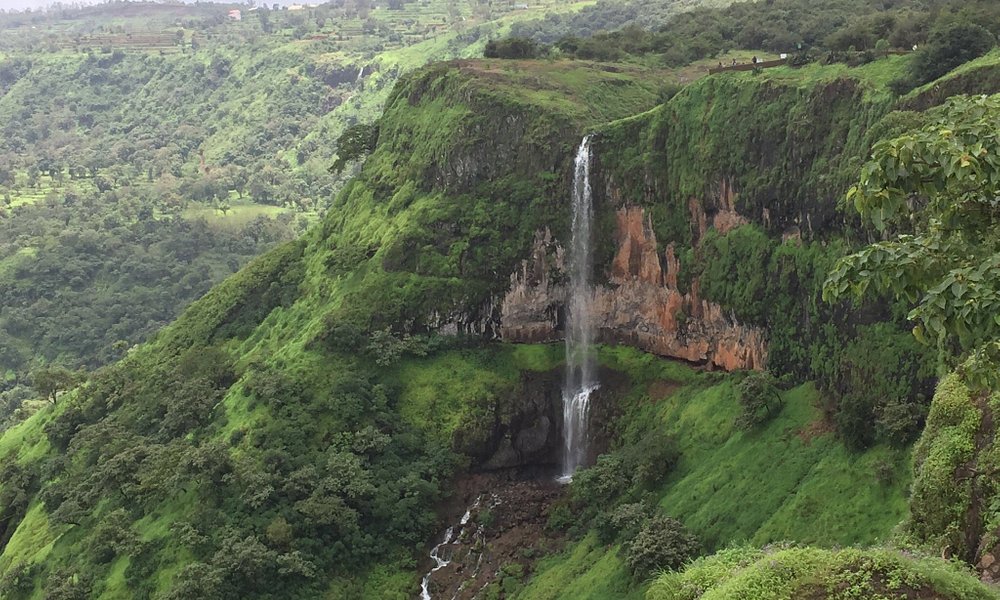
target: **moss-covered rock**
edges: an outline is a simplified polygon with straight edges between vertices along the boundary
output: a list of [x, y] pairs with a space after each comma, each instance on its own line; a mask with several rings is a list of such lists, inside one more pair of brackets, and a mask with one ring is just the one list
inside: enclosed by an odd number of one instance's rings
[[1000, 395], [972, 387], [964, 380], [960, 371], [947, 375], [938, 385], [924, 431], [914, 449], [914, 475], [908, 529], [918, 540], [946, 555], [953, 555], [977, 566], [986, 581], [1000, 581], [1000, 489], [1000, 445], [997, 441], [996, 416], [1000, 410]]

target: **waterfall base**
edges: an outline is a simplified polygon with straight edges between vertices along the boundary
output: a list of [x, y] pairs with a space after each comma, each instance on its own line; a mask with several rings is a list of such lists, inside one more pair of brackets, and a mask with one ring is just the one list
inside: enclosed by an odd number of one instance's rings
[[590, 441], [589, 426], [591, 397], [600, 386], [593, 383], [573, 392], [563, 392], [563, 426], [564, 448], [563, 471], [556, 481], [566, 484], [572, 481], [572, 477], [576, 470], [585, 464]]

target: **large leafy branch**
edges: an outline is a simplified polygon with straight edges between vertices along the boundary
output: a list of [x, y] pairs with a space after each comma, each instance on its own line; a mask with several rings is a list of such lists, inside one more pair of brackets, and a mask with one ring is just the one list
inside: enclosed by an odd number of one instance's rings
[[892, 139], [881, 141], [874, 147], [871, 159], [863, 168], [858, 184], [850, 189], [847, 199], [881, 233], [912, 231], [871, 245], [838, 261], [828, 276], [824, 289], [824, 298], [831, 301], [846, 296], [860, 298], [871, 292], [887, 292], [916, 304], [908, 316], [914, 324], [914, 334], [923, 341], [940, 341], [957, 337], [963, 348], [980, 351], [990, 342], [1000, 339], [1000, 128], [1000, 96], [954, 97], [943, 106], [928, 112], [925, 126]]

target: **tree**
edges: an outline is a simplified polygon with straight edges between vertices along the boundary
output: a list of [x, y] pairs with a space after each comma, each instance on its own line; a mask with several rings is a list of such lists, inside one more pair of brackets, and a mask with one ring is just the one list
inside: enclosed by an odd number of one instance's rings
[[52, 365], [39, 368], [32, 372], [31, 377], [32, 385], [39, 394], [48, 399], [54, 404], [56, 403], [58, 394], [74, 386], [78, 381], [78, 376], [73, 372], [59, 365]]
[[632, 541], [626, 544], [626, 564], [636, 578], [644, 579], [661, 570], [674, 570], [679, 568], [698, 554], [700, 545], [696, 537], [687, 531], [683, 524], [675, 519], [663, 516], [656, 516], [647, 521]]
[[772, 377], [769, 373], [760, 371], [752, 371], [747, 373], [737, 386], [737, 391], [741, 408], [741, 413], [737, 418], [737, 426], [743, 429], [751, 429], [770, 420], [777, 413], [777, 409], [781, 403], [781, 399]]
[[996, 38], [990, 31], [977, 24], [958, 22], [932, 32], [927, 44], [916, 53], [910, 67], [911, 78], [919, 85], [938, 78], [958, 66], [986, 53], [996, 45]]
[[875, 50], [878, 55], [884, 57], [888, 56], [890, 48], [889, 42], [883, 38], [877, 41], [875, 45]]
[[500, 40], [491, 40], [485, 45], [484, 54], [484, 58], [519, 59], [525, 59], [538, 58], [543, 52], [543, 47], [533, 40], [524, 38], [515, 37], [511, 37]]
[[362, 159], [374, 150], [378, 140], [379, 132], [377, 124], [372, 123], [366, 124], [360, 123], [347, 128], [337, 141], [337, 158], [329, 170], [338, 173], [344, 169], [348, 163]]
[[[887, 241], [878, 242], [840, 260], [830, 272], [824, 286], [824, 298], [830, 301], [846, 296], [860, 298], [873, 291], [888, 292], [916, 304], [908, 316], [918, 340], [936, 344], [943, 351], [954, 341], [963, 349], [992, 360], [1000, 355], [996, 340], [1000, 337], [1000, 226], [1000, 96], [951, 98], [945, 105], [928, 112], [925, 126], [875, 145], [871, 160], [863, 167], [858, 183], [846, 195], [859, 213], [883, 234], [900, 231]], [[985, 369], [979, 374], [988, 375], [991, 370]]]

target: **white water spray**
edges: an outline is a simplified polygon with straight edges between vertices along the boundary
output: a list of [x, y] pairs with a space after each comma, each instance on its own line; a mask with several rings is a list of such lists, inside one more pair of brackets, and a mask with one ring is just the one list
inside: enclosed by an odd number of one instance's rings
[[591, 284], [592, 258], [592, 230], [593, 212], [590, 179], [590, 136], [585, 136], [577, 150], [572, 195], [572, 225], [569, 257], [570, 277], [566, 323], [566, 378], [562, 392], [564, 444], [563, 469], [559, 481], [568, 482], [586, 459], [588, 443], [588, 424], [591, 393], [598, 387], [594, 373], [594, 362], [591, 350], [595, 338], [592, 317], [593, 289]]

